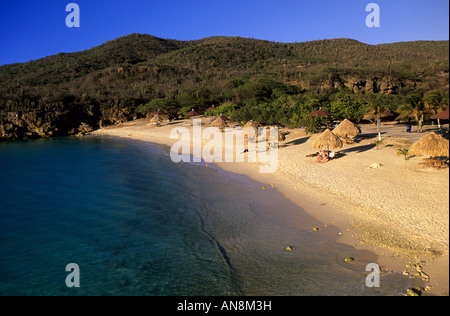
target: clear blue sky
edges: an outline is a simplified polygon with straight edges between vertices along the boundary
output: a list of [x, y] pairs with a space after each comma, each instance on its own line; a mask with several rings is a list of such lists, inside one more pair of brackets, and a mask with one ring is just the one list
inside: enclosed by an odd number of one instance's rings
[[[221, 1], [211, 0], [76, 0], [0, 0], [0, 65], [18, 62], [24, 62], [63, 52], [71, 52], [85, 50], [121, 36], [133, 33], [143, 33], [165, 38], [184, 40], [198, 39], [215, 35], [248, 37], [283, 42], [298, 42], [321, 39], [340, 38], [352, 38], [368, 44], [373, 44], [420, 40], [449, 40], [449, 0], [225, 0]], [[68, 28], [65, 23], [66, 17], [69, 13], [65, 11], [66, 5], [72, 2], [77, 3], [80, 8], [80, 28]], [[365, 11], [366, 5], [373, 2], [380, 6], [380, 28], [368, 28], [365, 23], [366, 17], [369, 13]]]

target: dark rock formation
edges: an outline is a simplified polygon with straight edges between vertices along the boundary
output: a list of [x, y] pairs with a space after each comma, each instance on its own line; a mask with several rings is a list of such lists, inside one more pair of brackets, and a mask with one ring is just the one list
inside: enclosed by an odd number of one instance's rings
[[12, 112], [0, 112], [0, 141], [41, 138], [57, 136], [83, 135], [93, 131], [94, 129], [124, 122], [138, 118], [137, 115], [130, 110], [125, 109], [92, 107], [92, 108], [81, 107], [76, 107], [69, 105], [61, 105], [51, 111], [33, 110], [29, 112], [22, 111]]

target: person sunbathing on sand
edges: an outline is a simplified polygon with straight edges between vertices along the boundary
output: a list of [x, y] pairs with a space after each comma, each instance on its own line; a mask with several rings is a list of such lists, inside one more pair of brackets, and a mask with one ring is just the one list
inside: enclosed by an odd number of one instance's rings
[[319, 155], [316, 161], [320, 163], [324, 163], [328, 161], [329, 157], [328, 151], [322, 150], [319, 153]]

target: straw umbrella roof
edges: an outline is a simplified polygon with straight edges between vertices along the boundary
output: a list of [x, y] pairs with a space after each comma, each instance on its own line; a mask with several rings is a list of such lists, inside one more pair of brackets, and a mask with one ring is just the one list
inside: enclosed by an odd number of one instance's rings
[[214, 110], [218, 109], [213, 105], [212, 106], [205, 110], [205, 112], [213, 110]]
[[164, 121], [169, 121], [170, 119], [169, 115], [165, 114], [161, 115], [160, 116], [163, 122]]
[[160, 115], [155, 115], [150, 121], [150, 123], [158, 123], [162, 122], [162, 119]]
[[191, 111], [187, 113], [186, 112], [186, 116], [199, 116], [200, 114], [198, 112], [194, 111], [194, 109], [191, 110], [193, 111]]
[[408, 152], [410, 156], [416, 155], [415, 156], [429, 155], [430, 156], [449, 156], [449, 141], [438, 135], [433, 132], [428, 135], [423, 137], [411, 146]]
[[313, 148], [318, 149], [327, 148], [328, 151], [331, 148], [342, 148], [343, 144], [343, 143], [339, 137], [334, 134], [328, 129], [326, 129], [325, 132], [316, 139], [313, 144]]
[[[261, 124], [252, 120], [250, 120], [243, 128], [243, 130], [242, 130], [244, 134], [247, 133], [247, 135], [251, 137], [255, 137], [260, 135], [260, 130], [257, 128], [261, 126]], [[249, 130], [250, 128], [250, 132]]]
[[164, 111], [163, 113], [159, 108], [158, 111], [152, 112], [151, 115], [153, 116], [158, 115], [162, 116], [160, 115], [165, 115]]
[[449, 117], [449, 110], [447, 110], [442, 112], [441, 112], [433, 116], [431, 116], [431, 119], [447, 119], [448, 121]]
[[343, 137], [353, 137], [358, 135], [362, 133], [361, 132], [360, 128], [347, 119], [346, 119], [340, 124], [332, 131], [335, 135]]
[[220, 116], [216, 118], [211, 124], [211, 126], [215, 127], [226, 126], [226, 121]]
[[244, 129], [248, 127], [252, 127], [257, 128], [261, 126], [260, 123], [256, 122], [252, 120], [251, 120], [245, 124]]
[[162, 118], [158, 115], [155, 115], [150, 121], [150, 125], [155, 125], [159, 127], [161, 122], [162, 122]]
[[332, 116], [332, 114], [325, 111], [321, 109], [318, 110], [313, 112], [307, 115], [310, 116]]

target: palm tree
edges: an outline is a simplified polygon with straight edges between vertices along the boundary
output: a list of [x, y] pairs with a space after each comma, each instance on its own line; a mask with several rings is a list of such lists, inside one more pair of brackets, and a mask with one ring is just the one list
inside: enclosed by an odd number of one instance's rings
[[441, 92], [437, 90], [431, 90], [425, 95], [424, 100], [424, 101], [432, 107], [433, 107], [434, 110], [441, 110], [441, 108], [443, 104], [444, 99]]
[[397, 155], [399, 156], [403, 155], [406, 162], [407, 158], [408, 155], [409, 151], [409, 150], [405, 148], [401, 148], [397, 149]]
[[433, 114], [433, 106], [428, 103], [424, 101], [423, 97], [419, 94], [411, 94], [407, 96], [404, 100], [404, 104], [400, 106], [399, 110], [400, 114], [399, 119], [407, 118], [411, 118], [415, 119], [418, 123], [418, 131], [421, 132], [423, 131], [423, 123], [425, 115]]
[[385, 95], [379, 94], [373, 94], [368, 100], [368, 105], [367, 109], [369, 112], [365, 114], [363, 118], [366, 119], [373, 121], [371, 120], [376, 120], [377, 127], [378, 133], [378, 141], [382, 142], [381, 141], [381, 119], [386, 111], [389, 111], [385, 104], [389, 103], [389, 99]]
[[[430, 108], [430, 112], [434, 112], [431, 114], [436, 114], [445, 110], [446, 101], [443, 96], [441, 92], [437, 90], [432, 90], [427, 93], [424, 99], [425, 102], [428, 106]], [[438, 125], [440, 129], [440, 121], [438, 118]]]

